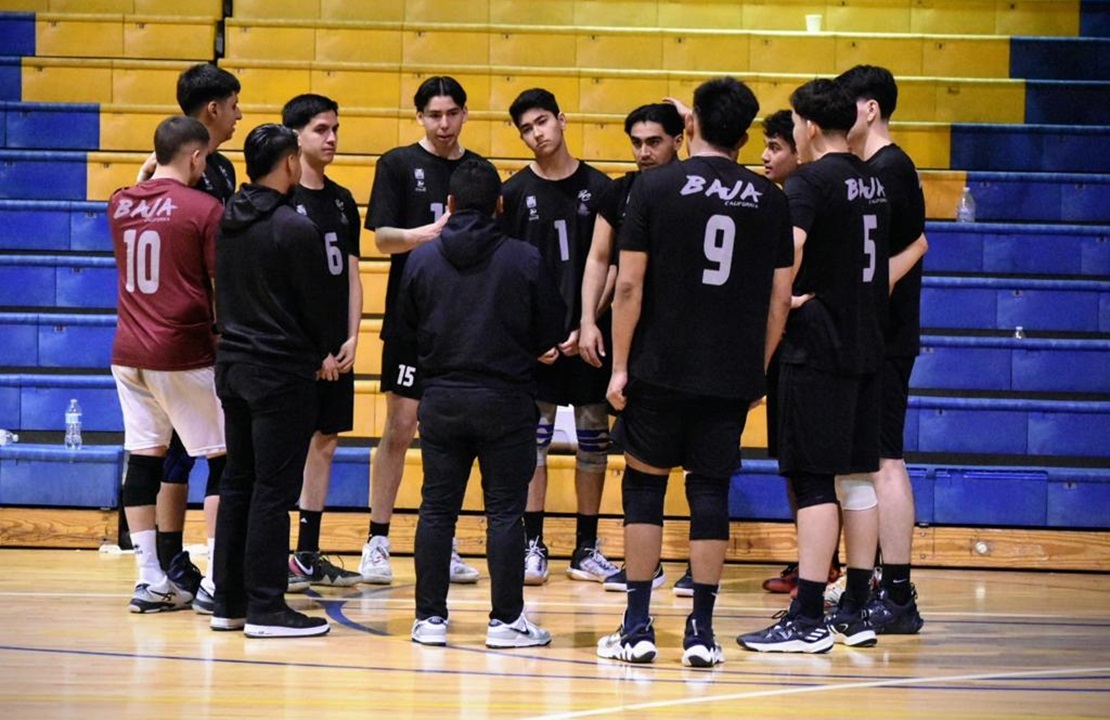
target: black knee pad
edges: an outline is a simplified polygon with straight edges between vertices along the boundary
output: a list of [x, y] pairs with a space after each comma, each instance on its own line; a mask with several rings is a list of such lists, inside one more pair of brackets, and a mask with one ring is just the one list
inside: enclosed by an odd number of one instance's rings
[[838, 504], [835, 485], [835, 476], [831, 474], [803, 473], [791, 474], [789, 479], [793, 487], [798, 509], [825, 504]]
[[664, 502], [668, 478], [668, 475], [654, 475], [626, 466], [622, 481], [622, 496], [625, 525], [634, 524], [648, 524], [662, 527], [664, 514]]
[[209, 473], [205, 490], [205, 497], [218, 496], [220, 484], [226, 465], [226, 455], [208, 458]]
[[163, 458], [159, 457], [136, 455], [129, 455], [127, 470], [122, 490], [122, 500], [125, 507], [155, 506], [162, 479], [163, 469]]
[[163, 477], [162, 481], [168, 484], [187, 484], [196, 459], [188, 455], [183, 445], [178, 441], [171, 443], [163, 460]]
[[731, 478], [712, 478], [694, 473], [689, 473], [686, 478], [686, 493], [691, 515], [689, 540], [728, 540], [730, 535], [728, 508], [728, 497]]

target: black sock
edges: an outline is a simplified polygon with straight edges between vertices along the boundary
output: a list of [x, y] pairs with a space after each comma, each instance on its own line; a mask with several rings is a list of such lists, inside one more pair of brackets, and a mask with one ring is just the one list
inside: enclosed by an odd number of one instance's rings
[[321, 525], [322, 511], [311, 511], [301, 509], [299, 515], [299, 526], [297, 552], [318, 552]]
[[183, 550], [183, 532], [164, 532], [159, 530], [156, 534], [156, 544], [159, 563], [163, 571], [167, 571], [173, 558]]
[[526, 540], [530, 542], [537, 539], [542, 542], [545, 511], [542, 510], [538, 511], [526, 511], [524, 514], [524, 520], [526, 536]]
[[889, 564], [883, 566], [881, 585], [886, 590], [891, 600], [900, 605], [904, 605], [908, 603], [911, 597], [910, 572], [910, 564], [898, 565]]
[[598, 515], [590, 515], [576, 514], [576, 548], [591, 547], [596, 547], [597, 543]]
[[697, 623], [699, 631], [712, 632], [712, 620], [718, 589], [718, 585], [693, 582], [693, 607], [692, 618]]
[[850, 613], [856, 612], [865, 606], [870, 596], [870, 585], [873, 572], [871, 568], [862, 569], [849, 567], [847, 571], [846, 589], [840, 600], [840, 608]]
[[373, 537], [379, 536], [384, 537], [388, 537], [390, 529], [390, 522], [382, 523], [378, 523], [371, 520], [367, 542]]
[[820, 619], [824, 617], [824, 592], [828, 583], [824, 581], [809, 581], [799, 577], [797, 589], [797, 595], [798, 611], [801, 616], [810, 619]]
[[627, 581], [627, 607], [624, 619], [624, 627], [625, 631], [647, 624], [650, 618], [650, 604], [652, 588], [652, 580], [643, 581]]

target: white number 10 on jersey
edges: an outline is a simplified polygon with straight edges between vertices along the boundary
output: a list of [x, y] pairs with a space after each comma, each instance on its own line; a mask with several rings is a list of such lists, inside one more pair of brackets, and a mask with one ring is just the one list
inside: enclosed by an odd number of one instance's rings
[[130, 293], [135, 293], [136, 287], [141, 294], [153, 294], [158, 290], [160, 266], [160, 235], [155, 230], [145, 230], [140, 234], [134, 229], [129, 229], [124, 232], [123, 241], [126, 247], [126, 266], [124, 270], [125, 290]]

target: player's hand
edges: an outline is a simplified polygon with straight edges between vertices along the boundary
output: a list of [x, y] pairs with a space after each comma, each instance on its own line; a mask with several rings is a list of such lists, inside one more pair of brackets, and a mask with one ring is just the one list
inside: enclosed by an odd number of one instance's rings
[[606, 396], [611, 406], [617, 411], [623, 411], [627, 403], [627, 399], [624, 392], [628, 379], [627, 372], [623, 371], [614, 371], [610, 380]]
[[339, 352], [334, 356], [338, 366], [339, 373], [346, 373], [352, 371], [355, 360], [358, 339], [357, 335], [351, 337], [340, 346]]
[[792, 310], [800, 308], [815, 297], [815, 293], [808, 293], [801, 296], [792, 296], [790, 306]]
[[157, 166], [157, 161], [155, 153], [152, 152], [148, 158], [143, 163], [136, 178], [137, 182], [143, 182], [149, 179], [155, 171]]
[[680, 116], [684, 119], [692, 113], [692, 109], [682, 101], [674, 97], [664, 97], [663, 100], [667, 103], [672, 104], [678, 112]]
[[559, 358], [559, 352], [557, 347], [553, 347], [545, 353], [537, 358], [539, 362], [545, 365], [551, 365]]
[[594, 367], [601, 368], [603, 359], [606, 355], [603, 336], [596, 324], [587, 324], [580, 327], [578, 345], [580, 355], [585, 362]]
[[317, 378], [329, 381], [334, 381], [338, 380], [339, 370], [335, 357], [329, 353], [326, 357], [317, 373]]
[[579, 351], [579, 329], [575, 328], [563, 342], [558, 345], [558, 350], [564, 355], [569, 357], [578, 355]]

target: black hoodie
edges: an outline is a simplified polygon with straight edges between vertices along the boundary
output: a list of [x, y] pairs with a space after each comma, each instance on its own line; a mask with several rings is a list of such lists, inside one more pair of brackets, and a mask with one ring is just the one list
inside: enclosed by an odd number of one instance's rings
[[327, 267], [323, 243], [314, 224], [296, 212], [288, 203], [288, 196], [261, 185], [244, 184], [226, 205], [217, 240], [216, 304], [220, 338], [216, 363], [244, 363], [260, 365], [313, 380], [328, 352], [324, 335], [327, 319], [325, 279]]
[[472, 210], [453, 213], [439, 238], [413, 250], [406, 264], [400, 287], [399, 311], [402, 335], [417, 338], [419, 363], [425, 387], [443, 386], [523, 389], [532, 393], [535, 389], [534, 373], [539, 357], [566, 337], [565, 307], [553, 280], [547, 273], [537, 249], [503, 234], [495, 220]]

